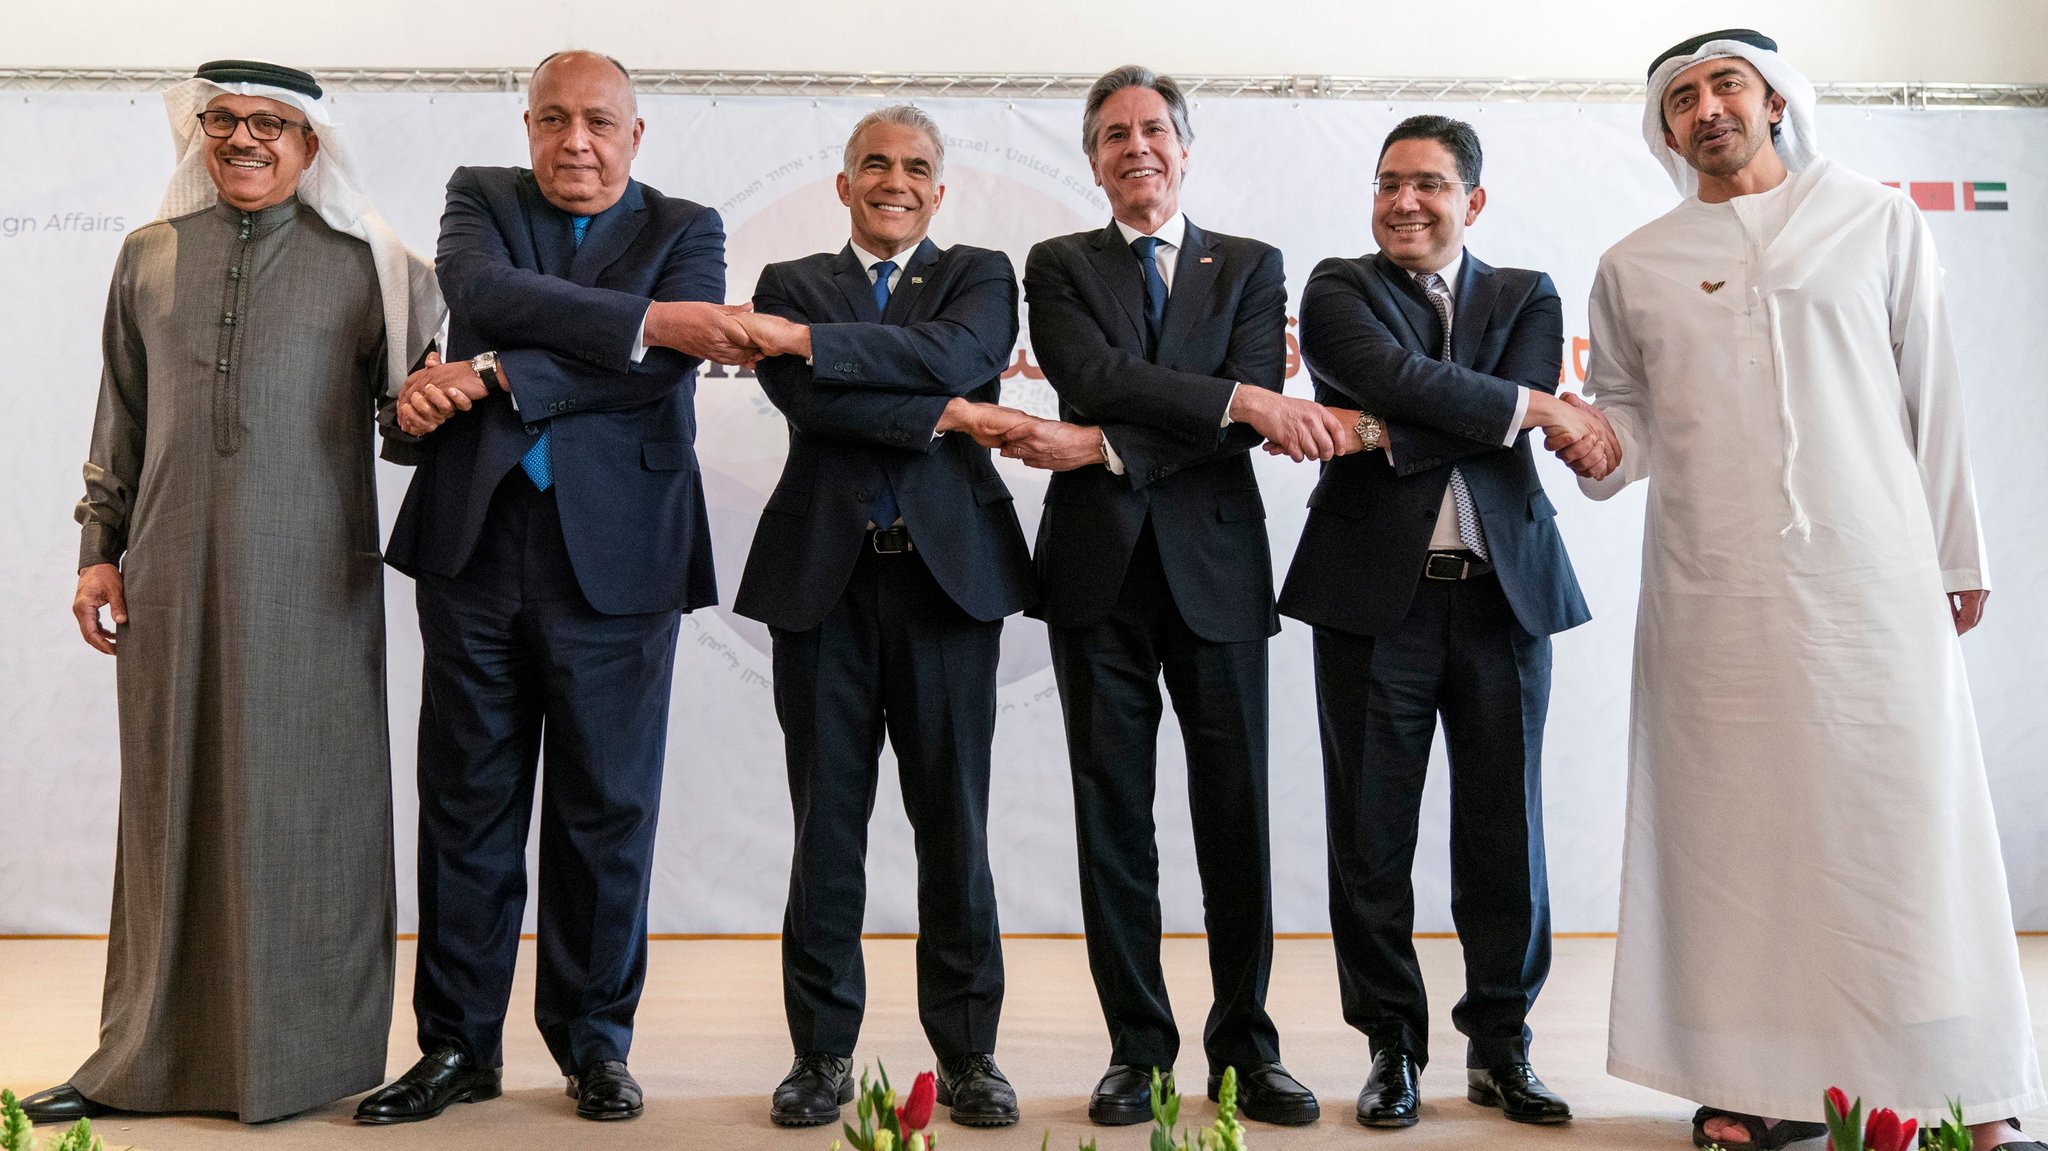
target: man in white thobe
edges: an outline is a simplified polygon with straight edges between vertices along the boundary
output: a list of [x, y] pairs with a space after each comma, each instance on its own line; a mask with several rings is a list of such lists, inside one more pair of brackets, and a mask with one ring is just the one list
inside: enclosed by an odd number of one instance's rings
[[1813, 88], [1756, 32], [1734, 30], [1693, 38], [1652, 64], [1644, 136], [1688, 199], [1604, 254], [1591, 299], [1592, 360], [1587, 389], [1610, 422], [1620, 466], [1581, 485], [1599, 500], [1651, 475], [1634, 677], [1626, 842], [1608, 1068], [1616, 1076], [1701, 1102], [1694, 1142], [1768, 1148], [1815, 1135], [1829, 1085], [1928, 1122], [1959, 1098], [1978, 1148], [2034, 1148], [2006, 1118], [2044, 1103], [1997, 836], [1958, 637], [1980, 619], [1988, 586], [1939, 264], [1925, 225], [1906, 196], [1829, 162], [1814, 149]]

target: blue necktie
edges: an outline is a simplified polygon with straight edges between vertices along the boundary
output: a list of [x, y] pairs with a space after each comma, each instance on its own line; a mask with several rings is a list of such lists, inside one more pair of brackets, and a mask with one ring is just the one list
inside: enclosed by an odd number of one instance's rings
[[1163, 242], [1156, 237], [1146, 236], [1132, 240], [1131, 246], [1140, 261], [1145, 279], [1146, 301], [1146, 346], [1148, 355], [1156, 353], [1168, 294], [1166, 285], [1157, 263], [1156, 250]]
[[[547, 491], [552, 485], [551, 433], [549, 428], [544, 426], [538, 437], [520, 461], [520, 465], [539, 491]], [[572, 217], [574, 243], [578, 248], [586, 235], [591, 216]]]
[[[870, 518], [878, 528], [889, 529], [900, 516], [900, 509], [888, 475], [885, 469], [880, 474], [879, 490], [871, 508]], [[875, 275], [873, 293], [878, 315], [885, 314], [891, 293], [890, 278], [897, 268], [893, 261], [884, 260], [872, 266]]]

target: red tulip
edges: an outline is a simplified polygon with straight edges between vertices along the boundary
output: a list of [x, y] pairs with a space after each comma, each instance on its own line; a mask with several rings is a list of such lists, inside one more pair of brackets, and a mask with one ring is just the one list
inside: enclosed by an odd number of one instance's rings
[[1832, 1110], [1833, 1117], [1846, 1117], [1850, 1110], [1850, 1102], [1845, 1092], [1839, 1086], [1832, 1086], [1826, 1090], [1826, 1099]]
[[1917, 1122], [1912, 1120], [1901, 1121], [1894, 1111], [1888, 1108], [1880, 1108], [1873, 1111], [1868, 1118], [1865, 1131], [1865, 1151], [1911, 1151], [1915, 1146], [1914, 1138], [1917, 1128]]
[[931, 1120], [936, 1100], [936, 1080], [933, 1072], [925, 1071], [918, 1075], [903, 1106], [898, 1109], [897, 1115], [902, 1132], [906, 1136], [927, 1126]]
[[1827, 1151], [1864, 1151], [1862, 1133], [1858, 1128], [1862, 1110], [1860, 1098], [1853, 1105], [1844, 1091], [1838, 1087], [1829, 1087], [1824, 1096], [1825, 1119], [1828, 1132]]

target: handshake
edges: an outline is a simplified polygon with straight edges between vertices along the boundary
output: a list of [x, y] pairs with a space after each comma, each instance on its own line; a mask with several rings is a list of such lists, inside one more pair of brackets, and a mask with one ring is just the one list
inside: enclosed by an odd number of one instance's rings
[[1545, 431], [1544, 447], [1581, 477], [1597, 481], [1606, 478], [1621, 462], [1622, 450], [1617, 436], [1605, 415], [1578, 395], [1570, 393], [1553, 394], [1531, 389], [1529, 409], [1524, 421], [1524, 428], [1542, 427]]
[[[751, 303], [728, 305], [689, 301], [667, 301], [650, 304], [643, 326], [642, 341], [649, 347], [669, 347], [701, 359], [724, 364], [751, 366], [764, 357], [785, 354], [810, 356], [810, 328], [775, 316], [753, 312]], [[489, 394], [490, 388], [465, 360], [446, 364], [437, 353], [430, 353], [421, 366], [409, 375], [397, 401], [395, 416], [398, 427], [409, 435], [425, 436], [457, 413], [467, 411]], [[501, 362], [496, 373], [499, 388], [509, 391], [512, 384]]]
[[[648, 347], [668, 347], [711, 362], [747, 366], [774, 355], [812, 355], [809, 326], [753, 310], [751, 303], [655, 302], [647, 312], [641, 337]], [[980, 444], [1033, 467], [1060, 472], [1110, 460], [1106, 441], [1097, 427], [1035, 417], [1017, 409], [955, 398], [947, 405], [936, 431], [963, 432]], [[1265, 451], [1297, 461], [1330, 459], [1363, 449], [1356, 427], [1360, 413], [1287, 396], [1255, 386], [1238, 385], [1227, 409], [1230, 422], [1248, 425], [1266, 439]], [[1545, 428], [1545, 447], [1580, 475], [1597, 480], [1607, 476], [1620, 462], [1620, 444], [1604, 415], [1574, 394], [1554, 395], [1532, 388], [1523, 428]], [[447, 364], [431, 352], [407, 379], [396, 405], [396, 425], [409, 435], [422, 437], [487, 396], [490, 388], [466, 360]], [[495, 372], [497, 386], [508, 391], [512, 385], [502, 361]]]
[[[1266, 452], [1298, 460], [1321, 460], [1361, 451], [1364, 446], [1355, 428], [1362, 412], [1240, 388], [1239, 399], [1251, 399], [1254, 410], [1241, 414], [1233, 402], [1232, 419], [1249, 423], [1267, 437]], [[1544, 446], [1576, 473], [1593, 481], [1605, 478], [1621, 461], [1621, 446], [1606, 416], [1575, 394], [1554, 395], [1532, 388], [1522, 428], [1544, 428]]]

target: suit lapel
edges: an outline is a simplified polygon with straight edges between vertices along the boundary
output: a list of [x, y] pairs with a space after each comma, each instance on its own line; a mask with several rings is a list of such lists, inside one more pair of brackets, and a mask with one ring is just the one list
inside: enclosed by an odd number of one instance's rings
[[1469, 367], [1476, 365], [1478, 350], [1484, 338], [1494, 310], [1494, 304], [1499, 292], [1499, 285], [1493, 269], [1479, 261], [1467, 251], [1454, 298], [1454, 320], [1452, 338], [1454, 363]]
[[832, 261], [833, 279], [856, 322], [879, 323], [882, 317], [874, 302], [872, 283], [850, 243]]
[[1145, 327], [1144, 285], [1142, 268], [1114, 220], [1091, 240], [1089, 258], [1105, 285], [1125, 312], [1138, 347], [1143, 347]]
[[1435, 357], [1440, 355], [1442, 346], [1441, 323], [1434, 308], [1412, 276], [1381, 253], [1375, 253], [1371, 262], [1375, 271], [1379, 273], [1396, 303], [1398, 311], [1407, 322], [1411, 338], [1410, 347]]
[[619, 202], [590, 219], [581, 246], [574, 244], [572, 222], [570, 238], [572, 253], [568, 277], [573, 282], [586, 287], [595, 285], [598, 275], [616, 261], [638, 235], [644, 225], [646, 217], [641, 186], [637, 181], [630, 181]]
[[540, 272], [566, 278], [571, 265], [575, 249], [569, 215], [546, 200], [530, 172], [523, 171], [517, 183], [518, 193]]
[[938, 261], [941, 251], [927, 236], [907, 260], [889, 299], [882, 321], [900, 325], [910, 322], [925, 285], [925, 275]]
[[1207, 307], [1220, 270], [1212, 241], [1190, 221], [1185, 221], [1183, 239], [1177, 259], [1162, 326], [1159, 346], [1161, 350], [1183, 347], [1196, 318], [1210, 313]]

